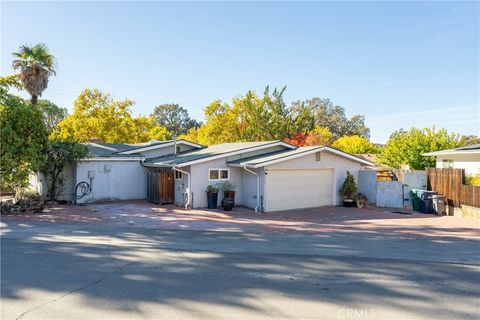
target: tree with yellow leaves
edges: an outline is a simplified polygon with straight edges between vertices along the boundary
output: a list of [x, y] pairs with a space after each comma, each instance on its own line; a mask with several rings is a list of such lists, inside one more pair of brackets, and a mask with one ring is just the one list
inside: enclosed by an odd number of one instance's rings
[[145, 142], [152, 139], [163, 140], [171, 138], [171, 134], [164, 128], [155, 124], [155, 120], [152, 116], [148, 117], [143, 116], [133, 117], [131, 113], [130, 108], [134, 105], [133, 101], [127, 99], [120, 101], [115, 100], [108, 94], [103, 93], [97, 89], [85, 89], [80, 94], [74, 104], [73, 113], [60, 122], [57, 129], [51, 134], [51, 138], [61, 140], [71, 140], [79, 142], [86, 142], [94, 138], [99, 139], [106, 143], [132, 143]]

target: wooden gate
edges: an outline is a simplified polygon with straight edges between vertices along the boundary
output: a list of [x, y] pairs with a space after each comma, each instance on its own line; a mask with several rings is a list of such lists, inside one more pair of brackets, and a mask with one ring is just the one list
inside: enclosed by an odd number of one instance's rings
[[174, 175], [173, 171], [158, 171], [148, 170], [147, 195], [147, 200], [154, 203], [161, 204], [174, 203]]

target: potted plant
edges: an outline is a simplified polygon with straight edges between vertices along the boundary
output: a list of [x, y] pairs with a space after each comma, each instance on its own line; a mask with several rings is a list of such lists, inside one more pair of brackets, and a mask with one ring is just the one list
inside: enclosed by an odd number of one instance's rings
[[206, 190], [207, 194], [207, 205], [209, 209], [217, 209], [218, 196], [218, 192], [219, 190], [215, 186], [209, 185], [208, 185]]
[[223, 207], [225, 211], [230, 211], [232, 210], [234, 206], [235, 190], [235, 185], [229, 182], [230, 181], [226, 181], [221, 185], [221, 189], [222, 189], [224, 193], [224, 197], [222, 201], [222, 207]]
[[368, 200], [366, 196], [362, 192], [361, 194], [360, 192], [355, 195], [355, 199], [356, 207], [359, 208], [363, 208], [366, 204]]
[[355, 202], [355, 197], [354, 197], [357, 191], [357, 186], [353, 175], [348, 171], [347, 172], [347, 176], [345, 180], [340, 189], [340, 194], [342, 195], [343, 199], [343, 203], [345, 207], [350, 207], [354, 206]]

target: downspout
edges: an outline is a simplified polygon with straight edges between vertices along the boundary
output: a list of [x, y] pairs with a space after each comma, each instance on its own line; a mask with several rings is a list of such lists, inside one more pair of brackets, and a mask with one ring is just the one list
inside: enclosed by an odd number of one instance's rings
[[257, 186], [257, 205], [255, 208], [255, 212], [260, 212], [260, 178], [259, 174], [247, 168], [246, 166], [247, 165], [243, 166], [243, 169], [248, 172], [256, 176]]
[[173, 169], [182, 173], [182, 174], [186, 174], [188, 176], [187, 181], [188, 181], [187, 196], [187, 203], [185, 204], [185, 208], [188, 209], [191, 207], [191, 189], [190, 191], [191, 185], [191, 176], [189, 172], [185, 171], [182, 170], [175, 166], [173, 166]]

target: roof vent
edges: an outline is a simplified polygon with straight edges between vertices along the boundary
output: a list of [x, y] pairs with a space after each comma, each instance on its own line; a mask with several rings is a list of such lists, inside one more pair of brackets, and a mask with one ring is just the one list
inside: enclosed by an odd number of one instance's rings
[[100, 144], [104, 142], [100, 139], [98, 138], [97, 138], [92, 138], [88, 141], [91, 143], [95, 143]]
[[155, 144], [161, 141], [154, 139], [151, 140], [147, 143], [150, 145]]

